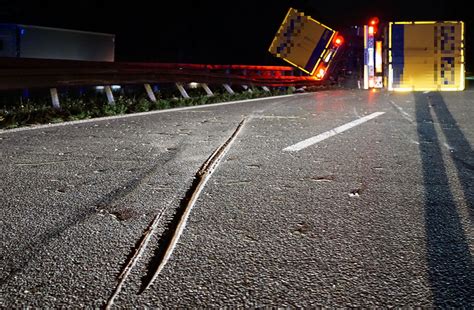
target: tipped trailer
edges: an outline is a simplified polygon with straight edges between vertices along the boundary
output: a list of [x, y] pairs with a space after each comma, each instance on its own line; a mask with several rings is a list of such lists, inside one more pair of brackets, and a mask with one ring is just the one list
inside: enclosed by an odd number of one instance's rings
[[270, 53], [298, 68], [304, 72], [311, 75], [317, 80], [323, 80], [330, 68], [332, 62], [344, 40], [336, 31], [295, 9], [290, 8], [273, 41], [269, 49]]

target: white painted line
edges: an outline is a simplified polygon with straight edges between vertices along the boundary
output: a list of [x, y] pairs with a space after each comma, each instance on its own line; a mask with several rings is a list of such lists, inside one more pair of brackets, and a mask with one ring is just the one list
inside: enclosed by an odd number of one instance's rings
[[294, 97], [308, 95], [312, 95], [312, 93], [302, 93], [300, 94], [294, 94], [268, 97], [234, 101], [220, 103], [208, 104], [198, 106], [194, 106], [178, 108], [173, 108], [164, 110], [160, 110], [145, 112], [130, 114], [119, 115], [115, 116], [95, 118], [75, 121], [66, 122], [54, 124], [36, 125], [29, 127], [24, 127], [12, 129], [4, 130], [0, 130], [0, 134], [11, 133], [16, 132], [33, 130], [67, 126], [104, 121], [137, 117], [158, 114], [179, 112], [191, 110], [218, 107], [229, 105], [244, 103], [250, 103], [258, 101], [276, 100], [290, 97]]
[[310, 138], [288, 147], [282, 151], [296, 152], [318, 143], [331, 137], [341, 133], [366, 122], [379, 116], [385, 114], [385, 112], [377, 112], [353, 121], [339, 127], [335, 128], [316, 136]]
[[393, 106], [401, 113], [402, 117], [403, 117], [410, 122], [413, 123], [414, 121], [408, 113], [403, 110], [403, 108], [398, 105], [393, 101], [389, 101], [392, 106]]

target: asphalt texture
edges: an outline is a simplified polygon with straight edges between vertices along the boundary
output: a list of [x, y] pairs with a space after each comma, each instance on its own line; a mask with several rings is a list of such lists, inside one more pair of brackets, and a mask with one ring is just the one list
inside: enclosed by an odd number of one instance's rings
[[[474, 90], [446, 93], [397, 93], [339, 90], [295, 95], [288, 97], [89, 122], [55, 127], [0, 133], [1, 208], [0, 229], [0, 307], [104, 307], [116, 287], [118, 277], [156, 214], [164, 210], [164, 215], [146, 249], [115, 300], [114, 307], [224, 307], [298, 306], [370, 307], [379, 306], [474, 307], [474, 154], [472, 148], [474, 140]], [[210, 155], [229, 138], [244, 118], [244, 126], [200, 194], [171, 257], [150, 288], [143, 290], [159, 262], [165, 235], [173, 232], [177, 213], [190, 194], [197, 172]], [[297, 152], [282, 151], [287, 147], [375, 112], [386, 112], [380, 116]]]

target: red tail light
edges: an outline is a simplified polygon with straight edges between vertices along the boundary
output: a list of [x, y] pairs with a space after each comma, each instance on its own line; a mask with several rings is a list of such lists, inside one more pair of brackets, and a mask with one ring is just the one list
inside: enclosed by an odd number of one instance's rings
[[370, 18], [369, 25], [374, 26], [378, 25], [379, 21], [379, 18], [375, 17], [374, 16], [371, 20]]
[[337, 46], [339, 46], [343, 44], [344, 40], [345, 39], [341, 36], [337, 36], [334, 41], [334, 44]]
[[373, 35], [377, 33], [377, 30], [379, 22], [379, 18], [375, 17], [374, 17], [369, 20], [369, 34]]

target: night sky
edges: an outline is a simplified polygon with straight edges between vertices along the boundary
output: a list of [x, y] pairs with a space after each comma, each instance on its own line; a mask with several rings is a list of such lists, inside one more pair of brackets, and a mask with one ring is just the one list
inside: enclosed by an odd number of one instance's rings
[[375, 1], [299, 0], [291, 0], [189, 1], [180, 0], [168, 1], [129, 1], [124, 2], [101, 0], [91, 1], [87, 0], [75, 1], [40, 0], [32, 1], [10, 0], [0, 0], [0, 22], [18, 23], [112, 33], [116, 34], [116, 61], [146, 61], [169, 62], [205, 63], [260, 64], [284, 64], [270, 55], [267, 50], [289, 7], [297, 8], [335, 29], [340, 30], [351, 25], [361, 25], [374, 15], [383, 20], [464, 20], [467, 24], [467, 40], [468, 54], [471, 53], [469, 47], [474, 41], [471, 29], [474, 25], [474, 13], [466, 7], [466, 1], [426, 0]]

